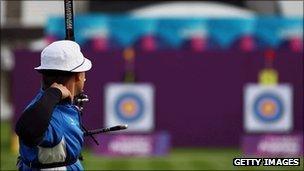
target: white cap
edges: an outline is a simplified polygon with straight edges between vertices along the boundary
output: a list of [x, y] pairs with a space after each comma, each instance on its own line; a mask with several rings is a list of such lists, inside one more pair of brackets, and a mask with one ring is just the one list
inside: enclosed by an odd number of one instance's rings
[[80, 50], [80, 47], [76, 42], [68, 40], [60, 40], [62, 41], [57, 41], [52, 43], [45, 48], [41, 53], [41, 64], [40, 66], [35, 68], [35, 70], [56, 70], [72, 72], [82, 72], [87, 71], [91, 69], [92, 65], [90, 60], [84, 57]]

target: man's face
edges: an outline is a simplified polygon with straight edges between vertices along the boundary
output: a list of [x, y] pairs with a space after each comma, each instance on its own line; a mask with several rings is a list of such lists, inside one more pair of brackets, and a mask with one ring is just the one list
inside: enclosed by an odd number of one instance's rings
[[75, 87], [76, 91], [76, 94], [78, 94], [82, 92], [84, 87], [84, 84], [86, 80], [85, 76], [85, 72], [80, 72], [82, 73], [78, 73], [77, 76], [78, 78], [76, 84], [76, 89]]

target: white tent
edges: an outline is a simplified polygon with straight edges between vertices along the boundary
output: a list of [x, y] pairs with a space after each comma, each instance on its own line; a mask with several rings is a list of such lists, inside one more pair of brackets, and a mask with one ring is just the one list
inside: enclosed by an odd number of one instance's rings
[[131, 11], [130, 14], [137, 17], [164, 17], [168, 18], [173, 17], [180, 17], [178, 18], [187, 17], [203, 17], [220, 18], [227, 17], [248, 18], [253, 17], [256, 13], [247, 9], [237, 7], [230, 5], [225, 4], [216, 2], [189, 2], [171, 2], [161, 3], [144, 7]]

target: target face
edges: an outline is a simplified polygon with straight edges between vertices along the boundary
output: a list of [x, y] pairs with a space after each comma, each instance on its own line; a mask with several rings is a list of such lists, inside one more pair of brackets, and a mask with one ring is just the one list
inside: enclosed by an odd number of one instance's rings
[[144, 104], [140, 96], [134, 93], [125, 93], [118, 97], [115, 103], [115, 112], [118, 118], [123, 121], [127, 122], [131, 122], [136, 121], [141, 118], [142, 114], [143, 116]]
[[245, 130], [249, 133], [253, 132], [258, 133], [265, 132], [269, 133], [278, 132], [288, 132], [292, 130], [293, 126], [292, 97], [292, 87], [288, 84], [282, 84], [270, 86], [266, 85], [255, 84], [249, 83], [251, 84], [246, 84], [244, 91], [244, 122], [243, 122]]
[[273, 93], [264, 93], [257, 97], [257, 98], [254, 104], [254, 113], [257, 118], [262, 121], [267, 122], [273, 122], [277, 121], [282, 117], [283, 113], [283, 105], [282, 101], [280, 97]]
[[129, 84], [113, 83], [108, 83], [105, 88], [105, 126], [108, 127], [115, 125], [122, 124], [128, 124], [127, 132], [145, 132], [145, 133], [153, 131], [154, 127], [154, 89], [153, 85], [146, 83]]

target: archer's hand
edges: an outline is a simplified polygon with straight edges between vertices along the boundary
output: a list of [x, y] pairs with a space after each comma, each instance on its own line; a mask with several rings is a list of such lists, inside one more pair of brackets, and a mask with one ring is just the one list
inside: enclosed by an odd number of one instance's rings
[[62, 98], [60, 99], [66, 99], [64, 98], [72, 99], [72, 97], [71, 93], [64, 85], [60, 84], [59, 84], [55, 82], [56, 83], [53, 83], [50, 87], [59, 89], [60, 90], [62, 94]]

